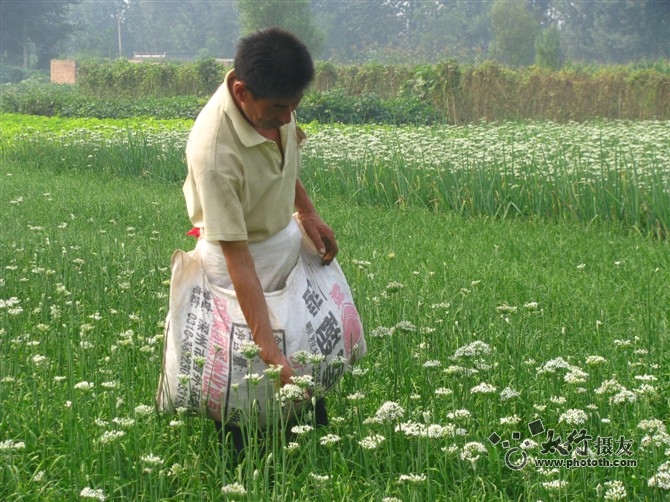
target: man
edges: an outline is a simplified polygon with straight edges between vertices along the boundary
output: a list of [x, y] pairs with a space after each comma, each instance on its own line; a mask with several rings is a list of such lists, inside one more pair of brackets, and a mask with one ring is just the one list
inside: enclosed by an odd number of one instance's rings
[[[295, 210], [306, 233], [314, 243], [326, 266], [333, 260], [338, 250], [333, 232], [319, 216], [299, 179], [301, 144], [306, 138], [295, 122], [295, 110], [314, 75], [313, 61], [305, 45], [293, 35], [280, 29], [272, 28], [254, 33], [239, 42], [232, 70], [196, 119], [187, 144], [188, 175], [183, 187], [189, 216], [200, 236], [197, 246], [209, 282], [235, 291], [241, 308], [255, 342], [260, 349], [259, 355], [266, 365], [281, 365], [281, 385], [291, 382], [294, 373], [288, 360], [275, 342], [264, 294], [282, 288], [299, 255], [302, 235], [292, 215]], [[230, 432], [238, 452], [242, 450], [242, 436], [238, 428], [225, 427], [224, 432]], [[315, 411], [318, 422], [328, 422], [322, 400]]]

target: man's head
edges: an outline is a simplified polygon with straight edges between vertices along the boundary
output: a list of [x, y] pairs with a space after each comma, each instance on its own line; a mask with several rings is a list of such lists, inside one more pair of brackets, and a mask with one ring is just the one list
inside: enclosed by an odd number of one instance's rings
[[267, 99], [289, 101], [299, 101], [303, 94], [314, 77], [314, 67], [312, 58], [306, 46], [294, 35], [278, 28], [269, 28], [252, 34], [240, 40], [234, 61], [235, 74], [238, 80], [244, 83], [247, 89], [255, 99]]

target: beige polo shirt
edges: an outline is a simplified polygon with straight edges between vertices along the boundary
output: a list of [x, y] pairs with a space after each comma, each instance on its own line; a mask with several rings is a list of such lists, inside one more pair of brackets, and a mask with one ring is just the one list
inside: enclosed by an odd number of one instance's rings
[[294, 209], [295, 185], [299, 174], [300, 162], [300, 145], [306, 137], [296, 125], [294, 116], [290, 123], [279, 128], [284, 153], [283, 157], [276, 143], [262, 136], [246, 120], [235, 104], [228, 87], [229, 72], [225, 80], [199, 114], [190, 133], [186, 149], [188, 172], [183, 188], [188, 214], [193, 225], [204, 230], [203, 238], [210, 241], [242, 241], [257, 242], [271, 237], [288, 225]]

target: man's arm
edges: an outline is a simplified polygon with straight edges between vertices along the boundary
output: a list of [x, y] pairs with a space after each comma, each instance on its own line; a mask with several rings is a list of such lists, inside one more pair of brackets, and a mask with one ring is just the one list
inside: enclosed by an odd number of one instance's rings
[[338, 252], [338, 248], [334, 233], [330, 227], [324, 222], [316, 211], [300, 180], [296, 180], [294, 205], [297, 211], [304, 230], [313, 242], [322, 259], [324, 265], [330, 264]]
[[255, 269], [255, 265], [247, 241], [220, 241], [220, 245], [225, 258], [228, 271], [244, 316], [251, 330], [254, 341], [260, 348], [260, 357], [268, 365], [273, 364], [282, 366], [280, 377], [282, 385], [290, 383], [294, 373], [289, 361], [279, 348], [275, 340], [263, 291]]

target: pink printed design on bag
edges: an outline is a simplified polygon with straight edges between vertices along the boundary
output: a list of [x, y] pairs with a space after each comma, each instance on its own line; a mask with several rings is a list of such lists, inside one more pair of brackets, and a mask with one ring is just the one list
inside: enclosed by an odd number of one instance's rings
[[335, 304], [340, 308], [344, 335], [345, 352], [347, 359], [351, 360], [353, 348], [361, 341], [363, 330], [359, 315], [355, 306], [353, 303], [346, 301], [347, 297], [340, 287], [340, 284], [334, 284], [330, 292], [330, 295]]
[[227, 393], [230, 366], [229, 362], [230, 350], [229, 344], [230, 340], [229, 334], [232, 326], [232, 322], [228, 310], [227, 300], [224, 298], [213, 296], [214, 307], [210, 330], [210, 340], [206, 362], [203, 373], [202, 392], [202, 398], [207, 406], [209, 416], [219, 422], [222, 418], [222, 406], [225, 407], [226, 403], [222, 403], [222, 397]]
[[345, 336], [344, 335], [345, 352], [351, 363], [352, 356], [355, 359], [361, 355], [353, 354], [353, 352], [361, 340], [363, 331], [360, 317], [354, 304], [348, 302], [342, 306], [342, 319]]

